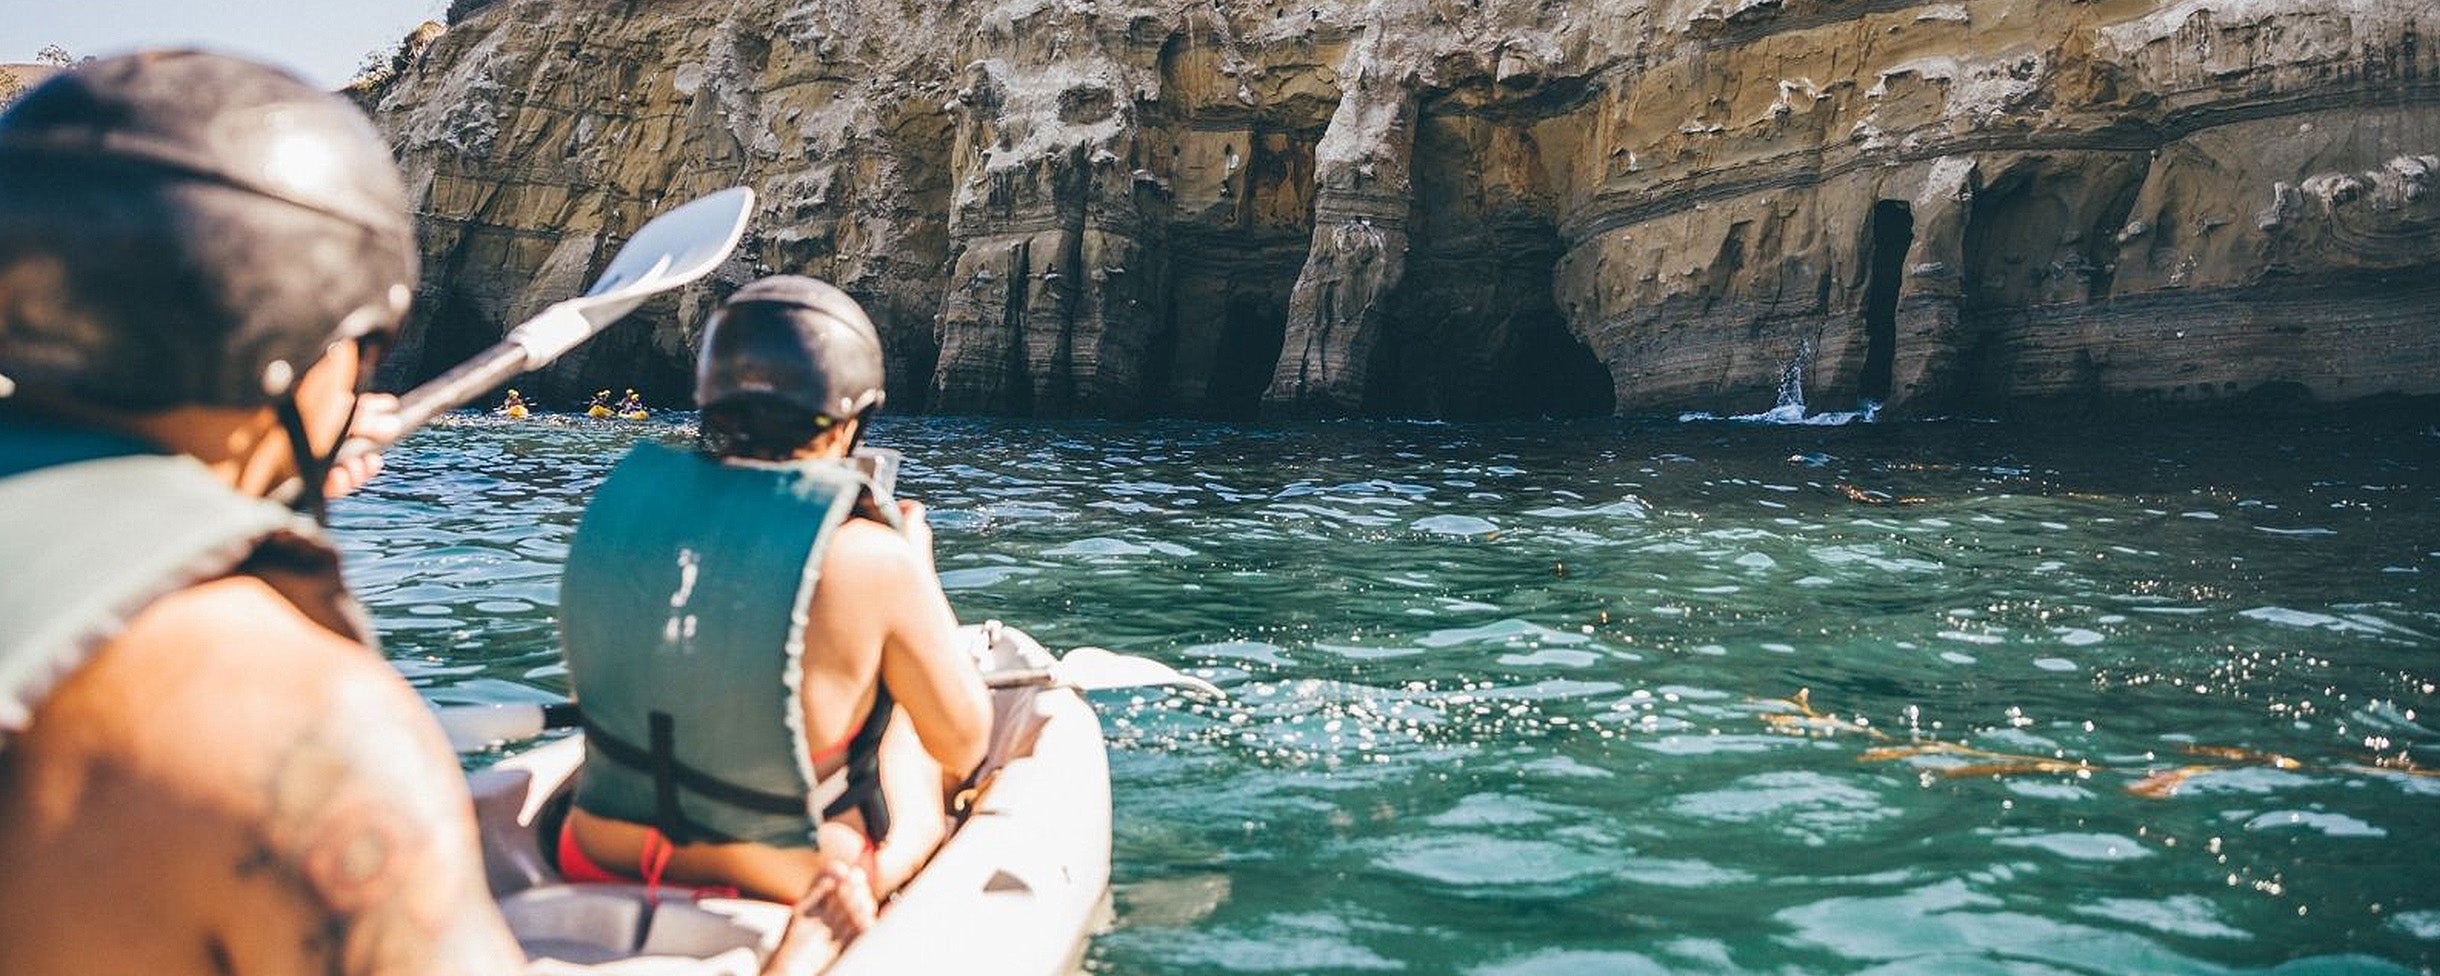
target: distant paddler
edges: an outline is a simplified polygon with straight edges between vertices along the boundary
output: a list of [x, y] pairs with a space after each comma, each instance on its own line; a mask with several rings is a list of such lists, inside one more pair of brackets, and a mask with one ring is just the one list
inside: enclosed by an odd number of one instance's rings
[[498, 412], [511, 419], [526, 419], [530, 414], [529, 406], [516, 389], [512, 388], [506, 392], [506, 398]]
[[611, 394], [609, 390], [603, 389], [593, 394], [587, 409], [585, 415], [592, 418], [608, 418], [614, 416], [614, 411], [610, 402]]
[[636, 390], [629, 387], [615, 409], [617, 417], [628, 420], [643, 420], [649, 418], [649, 413]]

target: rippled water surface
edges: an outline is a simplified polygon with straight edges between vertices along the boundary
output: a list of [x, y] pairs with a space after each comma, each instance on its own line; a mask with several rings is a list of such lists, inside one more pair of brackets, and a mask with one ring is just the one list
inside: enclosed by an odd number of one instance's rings
[[[1088, 961], [1108, 973], [2173, 972], [2429, 972], [2440, 960], [2440, 779], [2416, 767], [2440, 767], [2440, 433], [2260, 428], [2059, 433], [1978, 423], [1786, 428], [1732, 423], [1461, 426], [1350, 423], [1284, 428], [897, 419], [873, 438], [909, 453], [902, 490], [933, 505], [944, 579], [964, 618], [1020, 622], [1052, 646], [1094, 643], [1196, 669], [1230, 691], [1224, 705], [1115, 693], [1096, 696], [1113, 746], [1117, 918]], [[633, 436], [684, 441], [687, 429], [466, 418], [417, 435], [372, 492], [339, 507], [353, 578], [381, 619], [391, 656], [436, 701], [546, 698], [561, 692], [551, 617], [558, 566], [587, 492]]]

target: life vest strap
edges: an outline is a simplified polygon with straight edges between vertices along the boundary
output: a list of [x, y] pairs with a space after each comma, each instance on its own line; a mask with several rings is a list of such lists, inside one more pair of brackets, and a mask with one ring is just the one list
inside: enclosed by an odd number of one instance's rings
[[[803, 815], [806, 804], [805, 797], [763, 791], [714, 776], [676, 758], [674, 716], [657, 710], [648, 713], [649, 745], [640, 748], [577, 714], [589, 742], [605, 759], [652, 777], [656, 826], [674, 842], [728, 842], [736, 839], [685, 816], [680, 801], [680, 789], [730, 806], [773, 815]], [[877, 691], [873, 709], [846, 746], [847, 764], [817, 786], [817, 794], [829, 792], [838, 783], [837, 794], [821, 810], [822, 819], [836, 818], [853, 809], [863, 817], [867, 836], [876, 843], [888, 835], [889, 815], [879, 778], [880, 741], [891, 720], [895, 703], [885, 688]]]
[[[779, 815], [802, 815], [805, 809], [804, 798], [763, 791], [718, 778], [674, 758], [674, 722], [667, 713], [655, 711], [650, 716], [653, 739], [651, 745], [644, 748], [616, 737], [589, 720], [583, 722], [588, 745], [616, 764], [651, 776], [655, 782], [656, 808], [663, 815], [677, 814], [677, 789], [682, 789], [727, 804], [757, 812]], [[710, 833], [697, 827], [694, 832]]]
[[834, 777], [844, 777], [844, 790], [821, 811], [824, 819], [836, 818], [853, 808], [862, 816], [868, 841], [876, 844], [886, 837], [890, 828], [889, 812], [879, 777], [880, 743], [893, 715], [894, 701], [884, 685], [877, 690], [875, 700], [866, 720], [846, 745], [847, 763]]

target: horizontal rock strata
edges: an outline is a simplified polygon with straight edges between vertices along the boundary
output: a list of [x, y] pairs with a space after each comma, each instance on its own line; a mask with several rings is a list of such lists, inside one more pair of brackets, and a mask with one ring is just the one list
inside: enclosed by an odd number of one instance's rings
[[637, 384], [664, 401], [684, 396], [693, 335], [710, 300], [755, 275], [786, 271], [829, 277], [866, 302], [886, 333], [893, 407], [1045, 415], [1356, 413], [1465, 417], [1767, 408], [1792, 367], [1818, 410], [1876, 401], [1895, 411], [1993, 414], [2125, 404], [2329, 401], [2440, 390], [2440, 7], [2425, 0], [1791, 0], [1243, 2], [642, 0], [619, 4], [463, 0], [372, 98], [408, 169], [426, 226], [427, 285], [397, 380], [437, 371], [512, 320], [576, 289], [644, 218], [689, 196], [743, 182], [763, 195], [750, 245], [707, 286], [657, 303], [544, 379], [555, 394]]

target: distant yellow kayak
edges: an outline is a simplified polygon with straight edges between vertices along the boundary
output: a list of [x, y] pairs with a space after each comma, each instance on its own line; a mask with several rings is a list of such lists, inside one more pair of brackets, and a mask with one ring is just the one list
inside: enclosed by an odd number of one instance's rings
[[637, 420], [644, 420], [648, 418], [649, 414], [647, 410], [635, 410], [619, 414], [621, 418], [632, 421]]
[[512, 419], [526, 419], [529, 415], [529, 410], [523, 404], [507, 406], [502, 412], [506, 416]]
[[596, 418], [605, 418], [614, 416], [613, 410], [606, 406], [597, 404], [590, 407], [587, 411], [586, 416]]

